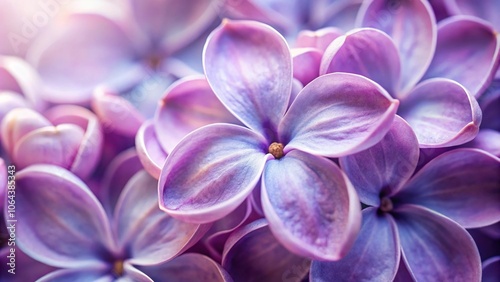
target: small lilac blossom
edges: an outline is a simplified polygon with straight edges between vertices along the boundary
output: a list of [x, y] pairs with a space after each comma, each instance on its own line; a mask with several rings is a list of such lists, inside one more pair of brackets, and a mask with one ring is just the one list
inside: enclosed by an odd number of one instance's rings
[[326, 158], [345, 156], [365, 149], [380, 141], [389, 128], [398, 105], [380, 86], [361, 76], [341, 73], [326, 75], [315, 80], [302, 89], [288, 109], [292, 86], [292, 60], [286, 41], [273, 29], [265, 24], [249, 21], [225, 21], [210, 36], [204, 49], [204, 65], [207, 79], [213, 91], [225, 107], [247, 127], [229, 124], [214, 124], [205, 126], [187, 135], [168, 156], [160, 174], [159, 195], [161, 208], [174, 217], [191, 222], [206, 223], [220, 219], [234, 210], [256, 189], [262, 189], [262, 206], [271, 229], [280, 242], [297, 254], [320, 259], [336, 260], [345, 254], [354, 238], [359, 224], [359, 203], [349, 181], [335, 163]]
[[112, 280], [129, 278], [134, 281], [153, 281], [146, 275], [135, 266], [148, 266], [163, 263], [176, 257], [200, 238], [206, 230], [206, 226], [181, 222], [170, 217], [159, 209], [157, 203], [157, 182], [144, 171], [138, 172], [128, 182], [117, 202], [112, 219], [108, 218], [102, 206], [86, 185], [72, 173], [60, 167], [51, 165], [33, 165], [17, 173], [16, 207], [17, 223], [17, 244], [28, 255], [39, 261], [63, 269], [52, 272], [39, 281], [52, 281], [56, 279], [71, 281], [77, 278], [92, 281], [100, 279]]
[[321, 62], [320, 74], [342, 71], [360, 74], [372, 79], [380, 84], [394, 97], [399, 99], [401, 103], [398, 113], [410, 124], [417, 135], [421, 148], [432, 148], [456, 146], [471, 140], [477, 135], [481, 121], [481, 112], [476, 100], [472, 96], [479, 96], [491, 81], [496, 65], [495, 61], [499, 58], [500, 42], [492, 28], [488, 25], [471, 18], [455, 17], [444, 20], [436, 26], [432, 12], [427, 3], [417, 0], [399, 2], [399, 6], [393, 7], [387, 6], [381, 1], [368, 1], [360, 11], [360, 21], [362, 26], [372, 26], [379, 29], [365, 28], [353, 30], [334, 40], [325, 53]]
[[177, 81], [168, 88], [162, 98], [158, 103], [154, 118], [143, 123], [136, 136], [136, 145], [141, 161], [148, 172], [154, 177], [158, 179], [163, 164], [167, 156], [179, 142], [183, 138], [189, 133], [205, 125], [222, 122], [241, 124], [222, 104], [217, 98], [213, 92], [204, 76], [189, 76]]
[[222, 260], [222, 265], [228, 272], [234, 280], [243, 282], [250, 281], [300, 281], [307, 276], [311, 261], [305, 258], [295, 255], [282, 246], [276, 239], [270, 229], [265, 219], [259, 219], [239, 228], [230, 235], [224, 248]]
[[82, 107], [66, 105], [52, 108], [45, 113], [45, 117], [35, 111], [25, 108], [18, 108], [8, 112], [1, 125], [2, 143], [7, 154], [18, 169], [22, 169], [32, 164], [44, 163], [57, 165], [65, 168], [84, 178], [88, 177], [93, 171], [101, 155], [102, 137], [101, 129], [96, 117], [93, 113]]
[[352, 181], [362, 202], [370, 207], [363, 210], [363, 222], [360, 233], [350, 252], [339, 262], [324, 262], [314, 261], [311, 268], [311, 280], [316, 281], [362, 281], [366, 280], [391, 281], [395, 278], [398, 268], [405, 267], [407, 272], [415, 281], [479, 281], [481, 276], [480, 256], [472, 238], [463, 227], [470, 228], [488, 225], [500, 220], [500, 159], [483, 151], [475, 149], [459, 149], [448, 152], [435, 158], [414, 175], [419, 153], [418, 140], [408, 124], [401, 118], [397, 117], [391, 129], [381, 142], [365, 151], [339, 159], [342, 168]]
[[120, 92], [135, 86], [164, 66], [164, 60], [183, 48], [203, 32], [216, 17], [215, 0], [180, 1], [174, 0], [135, 0], [113, 1], [88, 0], [69, 2], [66, 11], [56, 18], [48, 29], [36, 40], [27, 53], [27, 59], [39, 72], [43, 80], [43, 96], [46, 100], [56, 103], [69, 103], [88, 104], [95, 87], [102, 84]]

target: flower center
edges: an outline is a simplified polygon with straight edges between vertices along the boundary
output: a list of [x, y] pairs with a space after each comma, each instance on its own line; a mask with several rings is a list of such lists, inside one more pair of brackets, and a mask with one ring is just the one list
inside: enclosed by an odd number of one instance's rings
[[121, 277], [123, 275], [124, 269], [123, 261], [122, 260], [118, 260], [114, 262], [113, 266], [113, 270], [112, 270], [114, 275], [116, 275], [116, 277]]
[[154, 54], [147, 58], [147, 63], [151, 69], [156, 70], [158, 69], [162, 61], [162, 57], [158, 55]]
[[283, 151], [284, 147], [282, 143], [274, 142], [270, 144], [269, 149], [268, 149], [270, 154], [274, 156], [277, 159], [281, 159], [279, 158], [283, 157], [284, 153]]
[[386, 197], [383, 197], [381, 200], [379, 209], [383, 212], [388, 212], [392, 211], [393, 207], [393, 204], [390, 198]]

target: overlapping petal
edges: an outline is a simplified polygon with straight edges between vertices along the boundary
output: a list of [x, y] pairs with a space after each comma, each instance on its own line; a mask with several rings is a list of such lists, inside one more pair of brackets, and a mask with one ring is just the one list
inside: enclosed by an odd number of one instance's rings
[[411, 126], [418, 138], [420, 147], [425, 148], [433, 148], [448, 147], [462, 144], [471, 140], [477, 135], [482, 116], [481, 111], [477, 102], [463, 86], [451, 80], [443, 78], [436, 78], [427, 80], [421, 83], [411, 91], [405, 99], [398, 112]]
[[165, 161], [167, 157], [167, 153], [162, 148], [155, 131], [154, 124], [152, 120], [148, 120], [142, 124], [138, 131], [136, 136], [135, 145], [137, 149], [137, 152], [144, 169], [154, 177], [158, 179], [159, 178], [162, 166]]
[[434, 15], [430, 6], [427, 1], [421, 0], [397, 1], [376, 0], [364, 1], [358, 15], [358, 26], [371, 27], [381, 30], [391, 36], [398, 48], [401, 60], [401, 85], [402, 93], [406, 93], [421, 79], [428, 67], [433, 57], [436, 44], [437, 30]]
[[482, 281], [485, 282], [494, 282], [499, 280], [500, 278], [500, 270], [499, 272], [500, 266], [500, 256], [496, 256], [489, 259], [484, 262], [483, 265]]
[[354, 29], [345, 35], [337, 38], [329, 45], [323, 56], [321, 64], [320, 73], [323, 74], [337, 72], [345, 72], [358, 74], [369, 78], [378, 83], [385, 89], [395, 97], [398, 93], [401, 68], [398, 50], [389, 36], [383, 32], [372, 28]]
[[93, 265], [103, 265], [106, 254], [114, 250], [114, 245], [108, 220], [104, 210], [96, 198], [84, 183], [73, 174], [62, 168], [50, 165], [34, 165], [16, 173], [16, 213], [17, 242], [22, 250], [30, 256], [47, 264], [60, 267], [81, 267]]
[[269, 139], [273, 139], [279, 123], [285, 112], [290, 98], [292, 83], [292, 59], [286, 42], [280, 34], [269, 26], [257, 22], [243, 21], [226, 21], [211, 34], [207, 41], [204, 52], [204, 67], [208, 82], [219, 99], [230, 111], [246, 125], [262, 134]]
[[171, 85], [166, 91], [165, 95], [159, 103], [154, 119], [154, 126], [157, 137], [162, 147], [165, 152], [171, 152], [178, 143], [183, 138], [189, 133], [205, 125], [219, 122], [239, 124], [239, 122], [221, 103], [215, 95], [204, 77], [200, 76], [191, 76], [180, 80]]
[[116, 207], [115, 213], [116, 229], [121, 247], [129, 252], [130, 257], [129, 262], [133, 264], [146, 265], [157, 264], [171, 259], [180, 253], [198, 240], [203, 233], [199, 232], [207, 229], [197, 224], [187, 223], [175, 219], [159, 209], [158, 202], [157, 180], [151, 177], [144, 170], [134, 175], [129, 181], [121, 194]]
[[219, 219], [228, 214], [243, 202], [245, 198], [249, 195], [259, 180], [267, 158], [266, 154], [267, 150], [266, 141], [258, 134], [241, 126], [226, 124], [216, 124], [203, 127], [186, 136], [168, 157], [160, 175], [159, 192], [160, 207], [175, 218], [198, 223], [207, 223]]
[[271, 230], [278, 240], [292, 252], [312, 259], [325, 260], [337, 260], [344, 256], [353, 244], [361, 222], [360, 207], [356, 193], [352, 185], [344, 174], [332, 161], [297, 150], [293, 150], [278, 160], [270, 160], [266, 165], [262, 179], [262, 205]]
[[397, 198], [401, 201], [424, 206], [445, 215], [465, 227], [470, 228], [485, 226], [499, 221], [500, 215], [500, 162], [498, 158], [483, 151], [475, 149], [457, 149], [438, 156], [421, 169], [403, 189]]
[[293, 149], [304, 151], [312, 154], [330, 157], [339, 157], [361, 151], [379, 142], [388, 131], [394, 118], [399, 102], [390, 98], [389, 94], [381, 87], [370, 80], [359, 75], [343, 73], [334, 73], [321, 76], [305, 86], [296, 98], [280, 124], [279, 131], [280, 140], [285, 145], [285, 153]]
[[75, 268], [63, 269], [57, 270], [46, 275], [42, 277], [36, 281], [43, 282], [82, 282], [86, 281], [105, 282], [111, 282], [116, 280], [114, 278], [105, 267], [87, 267], [85, 268]]
[[292, 55], [293, 59], [293, 77], [298, 80], [304, 85], [308, 84], [312, 80], [319, 76], [320, 62], [321, 62], [322, 52], [314, 48], [296, 48], [291, 50]]
[[464, 86], [473, 96], [477, 97], [486, 89], [493, 78], [500, 61], [498, 59], [500, 55], [500, 38], [495, 30], [487, 23], [475, 18], [463, 16], [456, 16], [440, 22], [438, 32], [438, 37], [435, 55], [429, 68], [423, 78], [443, 77], [455, 80]]
[[373, 206], [379, 206], [380, 202], [380, 197], [388, 197], [396, 194], [411, 176], [414, 172], [419, 158], [419, 148], [417, 139], [410, 127], [402, 118], [396, 116], [390, 130], [379, 143], [368, 149], [359, 153], [345, 157], [339, 159], [340, 164], [358, 193], [361, 202]]
[[260, 219], [247, 225], [235, 232], [229, 237], [224, 249], [222, 265], [236, 281], [276, 281], [283, 280], [285, 276], [288, 281], [300, 281], [307, 273], [309, 269], [309, 260], [291, 253], [278, 242], [271, 232], [265, 219]]
[[342, 35], [343, 35], [343, 31], [335, 27], [327, 27], [315, 31], [305, 30], [301, 31], [297, 36], [296, 43], [295, 47], [302, 48], [315, 48], [322, 52], [324, 52], [333, 40]]
[[353, 246], [347, 255], [337, 262], [328, 262], [314, 261], [312, 264], [310, 277], [312, 281], [392, 281], [397, 273], [400, 257], [400, 248], [396, 225], [392, 216], [385, 214], [378, 214], [376, 208], [371, 207], [363, 210], [363, 222], [358, 236]]
[[403, 256], [416, 280], [419, 281], [479, 281], [481, 276], [481, 266], [479, 254], [473, 240], [465, 229], [447, 218], [421, 207], [410, 205], [398, 208], [396, 220], [400, 237]]

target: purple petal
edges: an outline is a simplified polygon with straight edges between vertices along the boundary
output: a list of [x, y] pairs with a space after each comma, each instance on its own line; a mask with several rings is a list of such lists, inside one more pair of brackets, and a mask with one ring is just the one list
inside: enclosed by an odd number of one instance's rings
[[82, 178], [88, 177], [93, 171], [101, 157], [103, 142], [102, 130], [97, 118], [92, 112], [82, 107], [69, 105], [65, 105], [63, 106], [53, 107], [45, 113], [46, 117], [55, 125], [58, 125], [66, 123], [77, 125], [85, 131], [85, 134], [81, 143], [77, 154], [74, 160], [70, 170], [78, 176]]
[[[8, 171], [7, 169], [7, 166], [2, 158], [0, 158], [0, 210], [1, 212], [4, 208], [5, 201], [7, 193], [8, 185], [8, 176], [8, 172], [12, 171], [12, 174], [15, 172], [13, 171], [10, 166]], [[10, 178], [11, 180], [12, 178], [13, 174]], [[9, 185], [10, 187], [14, 187], [11, 185]], [[11, 184], [12, 182], [9, 181]]]
[[314, 23], [318, 24], [321, 26], [332, 26], [337, 27], [345, 31], [355, 28], [355, 20], [360, 8], [363, 1], [361, 0], [352, 0], [344, 1], [331, 0], [327, 1], [315, 1], [311, 2], [313, 6], [311, 13], [313, 16], [309, 19]]
[[[21, 249], [17, 248], [15, 251], [15, 263], [18, 267], [17, 272], [16, 269], [14, 275], [7, 271], [10, 267], [10, 248], [5, 247], [0, 250], [0, 262], [2, 266], [5, 266], [0, 273], [0, 281], [19, 282], [33, 281], [37, 281], [43, 276], [47, 274], [56, 270], [56, 268], [47, 265], [35, 260], [29, 256], [24, 253]], [[29, 267], [29, 271], [19, 271], [21, 268], [26, 269], [25, 267]], [[2, 218], [2, 225], [5, 224]], [[6, 226], [2, 226], [2, 228], [6, 228]], [[0, 217], [4, 218], [2, 214]]]
[[403, 93], [407, 92], [421, 79], [428, 67], [433, 57], [436, 44], [436, 38], [437, 30], [434, 15], [430, 6], [427, 2], [422, 0], [398, 1], [375, 0], [373, 1], [365, 1], [360, 9], [358, 16], [358, 22], [360, 22], [360, 26], [373, 27], [385, 32], [393, 39], [398, 48], [401, 60], [401, 88]]
[[486, 91], [481, 96], [478, 101], [482, 110], [483, 116], [481, 128], [487, 128], [494, 129], [500, 132], [500, 122], [499, 113], [498, 109], [500, 108], [500, 79], [495, 79], [490, 85]]
[[394, 278], [393, 282], [404, 282], [415, 281], [415, 279], [413, 277], [413, 275], [407, 266], [407, 262], [404, 259], [402, 255], [399, 263], [399, 267], [395, 277]]
[[57, 270], [46, 275], [40, 278], [37, 282], [82, 282], [86, 281], [105, 282], [111, 282], [115, 280], [111, 273], [104, 267], [87, 267], [83, 268], [75, 268], [63, 269]]
[[480, 1], [460, 0], [450, 0], [445, 2], [447, 8], [452, 12], [456, 14], [460, 14], [469, 15], [481, 18], [489, 22], [498, 30], [500, 27], [500, 19], [497, 12], [500, 7], [500, 3], [496, 0], [484, 0]]
[[119, 197], [127, 183], [133, 175], [140, 171], [143, 168], [140, 162], [137, 154], [134, 148], [129, 149], [124, 151], [117, 155], [107, 166], [105, 173], [100, 182], [101, 186], [97, 195], [108, 215], [112, 215]]
[[[144, 75], [144, 69], [133, 60], [138, 56], [138, 51], [131, 39], [117, 19], [112, 19], [117, 13], [112, 16], [101, 13], [94, 13], [78, 12], [61, 19], [65, 23], [54, 24], [54, 28], [48, 30], [31, 48], [27, 56], [28, 60], [38, 70], [43, 81], [43, 98], [49, 101], [57, 103], [89, 103], [94, 87], [102, 83], [118, 86], [122, 89], [134, 84]], [[119, 7], [106, 7], [119, 11]]]
[[12, 159], [20, 169], [24, 168], [32, 164], [50, 164], [57, 165], [63, 168], [70, 169], [79, 149], [81, 143], [83, 139], [84, 133], [82, 129], [76, 125], [64, 124], [54, 127], [50, 126], [35, 130], [25, 135], [22, 139], [18, 140], [13, 152]]
[[151, 42], [155, 45], [160, 45], [161, 50], [155, 50], [164, 54], [171, 54], [183, 47], [193, 40], [203, 32], [217, 16], [216, 12], [218, 11], [216, 5], [219, 5], [218, 1], [192, 0], [187, 2], [183, 1], [169, 0], [142, 0], [140, 1], [131, 1], [131, 10], [133, 11], [135, 19], [143, 30], [150, 38]]
[[500, 219], [500, 160], [494, 156], [480, 150], [472, 149], [456, 149], [438, 156], [421, 169], [403, 189], [398, 197], [402, 201], [423, 206], [443, 214], [467, 228], [481, 227], [494, 223]]
[[141, 270], [155, 281], [163, 281], [167, 276], [169, 282], [199, 281], [212, 282], [229, 282], [233, 281], [224, 269], [218, 264], [211, 259], [203, 255], [194, 253], [187, 253], [165, 263], [153, 266], [146, 266], [138, 268]]
[[229, 124], [216, 124], [203, 127], [189, 134], [173, 151], [168, 157], [160, 175], [159, 194], [160, 207], [175, 218], [197, 223], [206, 223], [214, 221], [223, 217], [240, 205], [251, 192], [259, 180], [267, 158], [265, 154], [267, 147], [265, 141], [257, 134], [243, 127]]
[[314, 259], [325, 260], [337, 260], [345, 255], [353, 244], [361, 222], [360, 204], [354, 189], [342, 171], [330, 160], [305, 153], [295, 149], [278, 160], [270, 160], [266, 165], [262, 179], [262, 204], [272, 232], [281, 243], [291, 251], [299, 255]]
[[103, 265], [104, 255], [113, 250], [113, 241], [107, 217], [101, 205], [85, 184], [73, 174], [66, 170], [56, 166], [46, 165], [34, 165], [16, 173], [16, 197], [17, 241], [20, 247], [25, 253], [38, 260], [47, 264], [60, 267], [81, 267], [87, 265]]
[[292, 59], [286, 42], [282, 36], [270, 27], [261, 23], [248, 21], [231, 21], [225, 20], [222, 25], [213, 31], [207, 42], [204, 52], [204, 67], [208, 82], [217, 96], [228, 109], [246, 125], [267, 137], [271, 137], [276, 132], [278, 125], [286, 110], [290, 97], [292, 82]]
[[100, 121], [106, 129], [108, 131], [115, 131], [119, 134], [127, 136], [135, 136], [139, 128], [145, 119], [130, 102], [125, 99], [114, 92], [103, 88], [99, 88], [94, 91], [91, 103], [92, 103], [92, 109], [98, 117]]
[[407, 263], [410, 270], [417, 281], [479, 281], [481, 276], [481, 267], [479, 254], [473, 240], [465, 230], [456, 223], [447, 218], [423, 208], [417, 206], [407, 205], [398, 208], [396, 220], [400, 237], [403, 256]]
[[464, 86], [473, 96], [477, 97], [486, 89], [493, 78], [499, 64], [500, 40], [496, 32], [491, 26], [484, 22], [474, 18], [457, 16], [445, 20], [440, 23], [438, 31], [438, 38], [435, 55], [424, 78], [443, 77], [455, 80]]
[[322, 54], [320, 51], [314, 48], [296, 48], [291, 50], [292, 55], [293, 59], [293, 77], [299, 80], [304, 86], [319, 76], [319, 71]]
[[400, 256], [400, 248], [396, 225], [392, 216], [385, 214], [378, 214], [376, 208], [371, 207], [363, 210], [363, 220], [359, 235], [349, 253], [343, 258], [336, 262], [329, 262], [313, 261], [311, 268], [311, 275], [310, 277], [312, 281], [392, 281], [397, 273]]
[[123, 276], [122, 276], [115, 280], [115, 282], [127, 282], [131, 281], [150, 282], [154, 282], [150, 277], [127, 261], [123, 265], [124, 267], [123, 272]]
[[483, 265], [482, 282], [492, 282], [499, 281], [500, 279], [500, 256], [496, 256], [489, 259], [484, 262], [483, 261]]
[[18, 108], [12, 110], [6, 115], [2, 121], [1, 128], [1, 136], [3, 136], [2, 143], [5, 150], [8, 154], [12, 156], [16, 143], [26, 135], [35, 130], [52, 125], [49, 121], [36, 111], [26, 108]]
[[368, 79], [358, 75], [343, 73], [335, 73], [321, 76], [310, 83], [300, 92], [282, 121], [279, 128], [280, 140], [285, 145], [285, 153], [293, 149], [301, 150], [316, 155], [331, 157], [339, 157], [361, 151], [379, 142], [388, 131], [395, 115], [399, 102], [390, 98], [389, 94], [382, 88]]
[[398, 113], [409, 123], [417, 136], [421, 148], [431, 148], [448, 147], [462, 144], [471, 140], [477, 135], [481, 121], [481, 111], [477, 102], [467, 91], [464, 87], [457, 83], [448, 79], [442, 78], [428, 79], [415, 87], [402, 102]]
[[369, 78], [378, 83], [391, 94], [397, 94], [399, 89], [400, 71], [400, 62], [397, 49], [392, 40], [388, 35], [376, 29], [368, 28], [351, 30], [346, 35], [338, 37], [326, 50], [321, 63], [320, 72], [322, 74], [337, 72], [345, 72], [358, 74]]
[[171, 152], [176, 145], [189, 133], [205, 125], [216, 123], [230, 123], [239, 124], [239, 122], [221, 103], [215, 95], [204, 77], [200, 76], [192, 76], [187, 78], [180, 80], [173, 84], [167, 89], [163, 99], [159, 103], [154, 119], [154, 126], [156, 135], [160, 144], [165, 152]]
[[339, 159], [340, 164], [343, 170], [349, 178], [359, 195], [361, 202], [373, 206], [379, 206], [381, 196], [386, 197], [394, 195], [404, 185], [414, 172], [419, 158], [419, 148], [417, 139], [410, 126], [401, 118], [397, 115], [390, 130], [379, 143], [368, 149], [359, 153], [345, 157]]
[[495, 130], [487, 129], [481, 129], [478, 134], [471, 142], [464, 144], [464, 147], [469, 147], [481, 149], [490, 153], [500, 158], [500, 132]]
[[333, 40], [342, 35], [343, 35], [343, 31], [335, 27], [328, 27], [314, 31], [306, 30], [300, 32], [297, 36], [296, 43], [295, 47], [300, 48], [315, 48], [322, 52], [324, 52]]
[[144, 168], [151, 175], [155, 178], [158, 179], [160, 175], [162, 166], [165, 161], [167, 157], [167, 153], [163, 150], [159, 141], [156, 134], [152, 120], [147, 120], [149, 121], [144, 122], [137, 132], [135, 145], [137, 149], [137, 153]]
[[[15, 92], [9, 91], [0, 90], [0, 124], [2, 120], [3, 120], [7, 113], [16, 108], [27, 108], [29, 107], [28, 103], [22, 96]], [[1, 131], [0, 133], [0, 139], [1, 137]]]
[[222, 265], [228, 272], [235, 281], [277, 281], [286, 280], [299, 281], [304, 278], [309, 270], [310, 261], [309, 260], [291, 253], [276, 240], [269, 228], [266, 219], [260, 219], [247, 225], [235, 232], [229, 237], [224, 249]]

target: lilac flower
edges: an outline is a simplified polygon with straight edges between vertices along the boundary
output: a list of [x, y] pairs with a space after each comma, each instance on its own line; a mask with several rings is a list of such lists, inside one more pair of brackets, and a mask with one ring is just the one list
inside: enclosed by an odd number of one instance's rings
[[206, 226], [181, 222], [169, 217], [157, 207], [157, 182], [142, 170], [130, 179], [120, 196], [113, 214], [113, 218], [109, 220], [102, 206], [84, 183], [72, 173], [60, 167], [49, 165], [33, 165], [17, 173], [17, 195], [18, 245], [27, 254], [43, 263], [62, 268], [44, 277], [40, 281], [51, 281], [56, 280], [71, 281], [78, 278], [87, 280], [128, 278], [135, 281], [151, 281], [147, 275], [137, 269], [136, 266], [149, 266], [168, 261], [177, 256], [200, 238], [206, 230]]
[[249, 128], [230, 124], [214, 124], [203, 127], [186, 136], [168, 156], [160, 175], [159, 194], [161, 208], [174, 217], [191, 222], [203, 223], [215, 221], [230, 213], [246, 199], [261, 179], [262, 205], [271, 229], [280, 242], [297, 254], [320, 259], [335, 260], [345, 254], [356, 234], [359, 222], [359, 202], [347, 178], [333, 162], [325, 158], [344, 156], [367, 148], [380, 141], [389, 128], [398, 105], [381, 87], [361, 76], [340, 73], [323, 76], [308, 84], [297, 96], [288, 110], [292, 84], [291, 56], [286, 42], [275, 30], [261, 23], [248, 21], [234, 22], [226, 21], [209, 36], [204, 53], [204, 67], [209, 84], [224, 106]]
[[205, 78], [201, 76], [190, 76], [176, 82], [169, 87], [159, 102], [153, 119], [143, 123], [136, 136], [136, 145], [141, 161], [148, 172], [154, 177], [158, 179], [163, 164], [167, 156], [179, 142], [183, 138], [189, 133], [205, 125], [220, 122], [224, 122], [236, 124], [241, 124], [222, 104], [216, 97]]
[[464, 228], [485, 226], [500, 220], [500, 159], [483, 151], [472, 149], [459, 149], [448, 152], [434, 159], [413, 176], [419, 155], [418, 142], [409, 125], [402, 119], [397, 116], [392, 128], [381, 142], [367, 150], [347, 157], [339, 158], [341, 166], [353, 183], [362, 202], [370, 207], [363, 210], [363, 222], [359, 236], [350, 252], [339, 262], [313, 262], [311, 269], [311, 278], [315, 281], [330, 281], [334, 276], [337, 281], [352, 280], [362, 280], [393, 281], [399, 266], [401, 276], [406, 271], [415, 281], [480, 281], [481, 270], [479, 253], [472, 239]]
[[100, 157], [102, 142], [102, 135], [100, 126], [94, 114], [82, 107], [66, 105], [52, 108], [45, 113], [45, 117], [31, 109], [20, 108], [10, 111], [4, 119], [1, 128], [2, 142], [6, 152], [19, 170], [33, 164], [43, 163], [56, 165], [66, 168], [83, 178], [88, 177], [95, 167]]
[[88, 104], [95, 87], [102, 84], [119, 91], [124, 91], [138, 84], [151, 73], [163, 67], [164, 59], [178, 51], [199, 35], [215, 19], [216, 13], [214, 6], [217, 1], [201, 0], [188, 2], [167, 0], [155, 1], [150, 0], [92, 1], [73, 1], [68, 7], [67, 12], [57, 18], [48, 30], [44, 32], [28, 51], [27, 59], [39, 71], [43, 81], [43, 98], [55, 103], [68, 103]]
[[366, 28], [354, 30], [334, 41], [326, 51], [321, 64], [320, 74], [342, 71], [360, 74], [372, 79], [380, 84], [394, 97], [398, 98], [401, 103], [398, 113], [410, 124], [417, 135], [421, 148], [449, 147], [462, 144], [473, 139], [477, 134], [481, 120], [481, 112], [473, 96], [478, 97], [489, 84], [498, 65], [500, 42], [491, 26], [472, 18], [455, 17], [442, 20], [436, 28], [433, 15], [426, 1], [399, 1], [397, 6], [390, 6], [383, 1], [366, 1], [359, 13], [360, 25], [374, 27], [378, 29]]

